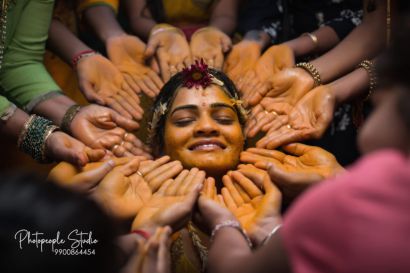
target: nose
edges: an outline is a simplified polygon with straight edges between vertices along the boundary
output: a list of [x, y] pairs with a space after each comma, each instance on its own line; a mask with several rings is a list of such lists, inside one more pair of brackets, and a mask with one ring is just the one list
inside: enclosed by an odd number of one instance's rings
[[194, 129], [194, 136], [199, 137], [210, 137], [219, 136], [220, 132], [218, 124], [210, 117], [208, 116], [202, 116], [197, 122], [197, 123]]

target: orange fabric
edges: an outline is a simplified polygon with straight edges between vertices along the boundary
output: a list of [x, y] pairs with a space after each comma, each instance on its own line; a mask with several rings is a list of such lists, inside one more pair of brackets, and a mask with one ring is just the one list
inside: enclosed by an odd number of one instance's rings
[[118, 12], [119, 0], [77, 0], [78, 4], [78, 11], [81, 12], [88, 8], [92, 6], [99, 5], [106, 5], [111, 7], [116, 13]]

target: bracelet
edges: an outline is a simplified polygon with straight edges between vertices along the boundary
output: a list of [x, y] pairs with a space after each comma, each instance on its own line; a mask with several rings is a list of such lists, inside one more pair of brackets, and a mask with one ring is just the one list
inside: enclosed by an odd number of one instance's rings
[[374, 70], [374, 63], [369, 60], [364, 60], [356, 67], [358, 68], [362, 68], [366, 70], [368, 74], [370, 79], [369, 82], [369, 88], [368, 93], [364, 99], [364, 101], [367, 101], [373, 93], [373, 92], [376, 88], [377, 84], [377, 79], [376, 74]]
[[135, 230], [133, 230], [129, 233], [133, 234], [137, 234], [143, 237], [147, 240], [150, 240], [148, 239], [152, 236], [149, 233], [143, 230], [139, 229]]
[[314, 87], [320, 86], [322, 83], [319, 71], [310, 63], [308, 62], [303, 62], [296, 64], [297, 69], [298, 68], [301, 68], [308, 72], [312, 77], [314, 81]]
[[72, 66], [72, 67], [76, 68], [77, 66], [79, 61], [84, 58], [96, 55], [99, 53], [93, 50], [84, 50], [74, 55], [71, 60]]
[[308, 32], [304, 33], [300, 36], [302, 37], [303, 36], [307, 36], [311, 39], [315, 46], [315, 48], [316, 50], [319, 44], [318, 43], [318, 39], [316, 35]]
[[165, 31], [172, 30], [177, 32], [185, 37], [185, 36], [184, 32], [180, 29], [171, 25], [167, 24], [156, 24], [151, 30], [149, 37], [151, 37], [157, 34]]
[[44, 140], [43, 140], [41, 152], [42, 152], [42, 162], [49, 162], [46, 152], [47, 148], [47, 141], [51, 134], [56, 131], [60, 130], [61, 129], [57, 126], [55, 125], [52, 125], [48, 126], [44, 134]]
[[69, 133], [71, 132], [70, 127], [73, 120], [77, 113], [81, 110], [81, 106], [76, 104], [70, 106], [68, 110], [66, 112], [62, 120], [61, 124], [61, 128], [63, 132]]
[[27, 154], [31, 155], [36, 161], [43, 163], [47, 162], [46, 153], [45, 154], [46, 145], [46, 141], [52, 132], [58, 129], [58, 127], [53, 125], [52, 126], [52, 122], [44, 118], [34, 115], [32, 115], [25, 123], [22, 131], [18, 139], [17, 145], [19, 149]]
[[252, 243], [250, 239], [246, 233], [241, 227], [239, 222], [231, 220], [227, 220], [223, 222], [217, 225], [216, 225], [212, 231], [210, 239], [211, 243], [213, 241], [216, 233], [219, 230], [226, 227], [231, 227], [237, 229], [242, 235], [245, 239], [250, 249], [251, 248], [253, 247]]
[[278, 224], [280, 225], [275, 226], [272, 230], [264, 239], [261, 244], [264, 245], [266, 245], [271, 238], [276, 232], [280, 227], [281, 229], [282, 224]]

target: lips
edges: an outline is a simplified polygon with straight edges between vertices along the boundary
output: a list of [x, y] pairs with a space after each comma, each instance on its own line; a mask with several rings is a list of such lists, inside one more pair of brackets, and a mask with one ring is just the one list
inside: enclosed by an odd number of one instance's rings
[[222, 142], [215, 140], [202, 140], [204, 141], [199, 141], [194, 143], [193, 145], [189, 146], [189, 150], [194, 151], [207, 151], [222, 150], [226, 148], [226, 144], [225, 146]]

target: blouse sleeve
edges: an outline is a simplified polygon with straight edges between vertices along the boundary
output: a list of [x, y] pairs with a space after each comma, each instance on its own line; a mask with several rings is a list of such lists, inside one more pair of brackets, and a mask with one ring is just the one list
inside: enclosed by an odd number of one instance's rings
[[31, 0], [24, 3], [20, 2], [10, 10], [8, 15], [10, 19], [7, 30], [8, 34], [8, 44], [5, 50], [3, 62], [3, 66], [0, 72], [1, 91], [4, 96], [11, 101], [15, 103], [18, 107], [30, 112], [36, 104], [44, 99], [57, 94], [61, 94], [60, 89], [53, 80], [43, 65], [43, 58], [45, 50], [45, 45], [48, 35], [48, 31], [52, 15], [54, 1], [50, 0]]
[[78, 0], [78, 11], [80, 15], [84, 10], [85, 10], [90, 7], [96, 6], [100, 5], [107, 6], [113, 9], [113, 10], [116, 14], [118, 12], [119, 2], [118, 0]]
[[335, 31], [338, 36], [340, 40], [344, 39], [352, 30], [360, 24], [361, 24], [363, 14], [363, 10], [362, 9], [356, 10], [347, 9], [340, 11], [340, 16], [329, 21], [324, 24], [325, 25], [331, 27]]

